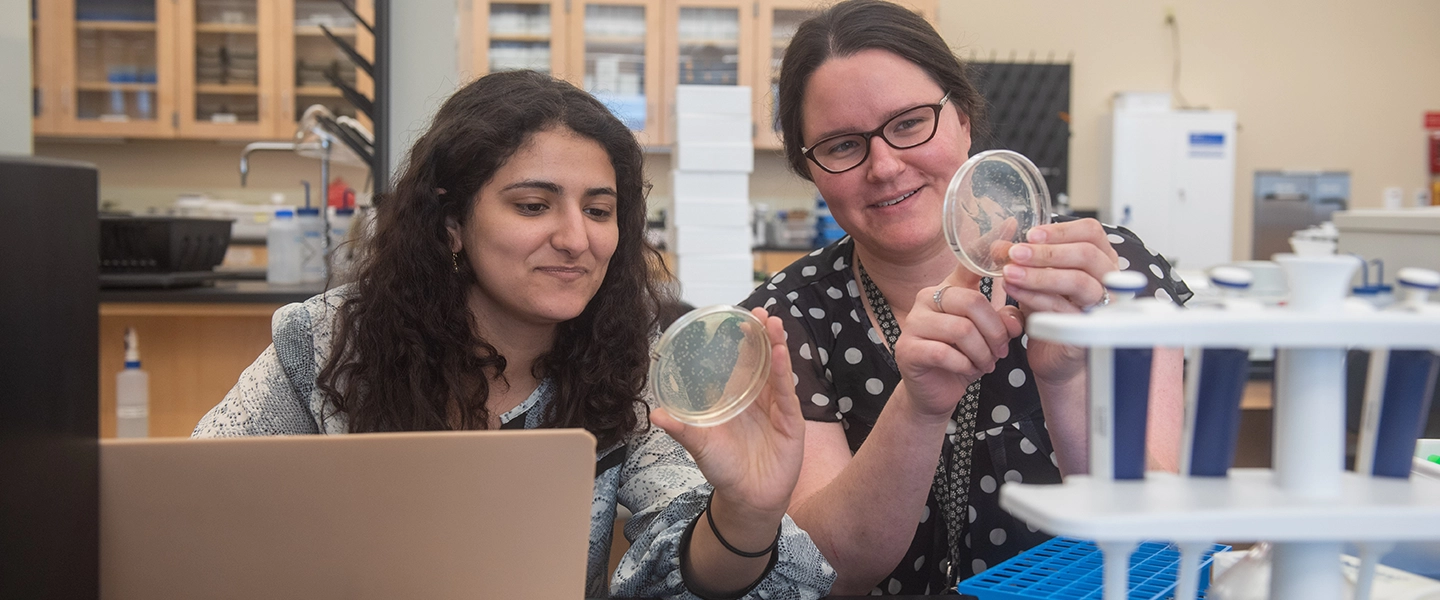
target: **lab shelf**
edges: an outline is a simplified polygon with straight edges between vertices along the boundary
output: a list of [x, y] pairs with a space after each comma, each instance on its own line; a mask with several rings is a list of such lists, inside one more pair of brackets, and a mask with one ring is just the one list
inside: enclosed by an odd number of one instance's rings
[[1154, 471], [1137, 481], [1103, 481], [1084, 476], [1067, 477], [1063, 485], [1007, 484], [1001, 488], [1001, 506], [1023, 521], [1053, 534], [1088, 539], [1110, 540], [1161, 539], [1177, 541], [1245, 540], [1288, 541], [1408, 541], [1440, 538], [1440, 482], [1416, 477], [1410, 480], [1366, 477], [1350, 472], [1342, 473], [1339, 497], [1324, 499], [1303, 498], [1283, 491], [1275, 481], [1275, 473], [1268, 469], [1232, 469], [1226, 478], [1183, 477]]
[[[1368, 597], [1378, 558], [1399, 542], [1440, 539], [1440, 482], [1418, 477], [1386, 477], [1374, 457], [1415, 442], [1410, 424], [1431, 392], [1440, 342], [1440, 306], [1427, 301], [1435, 273], [1413, 271], [1404, 301], [1385, 311], [1345, 298], [1359, 261], [1351, 256], [1281, 256], [1275, 258], [1285, 270], [1292, 291], [1284, 307], [1268, 307], [1251, 299], [1232, 296], [1216, 304], [1181, 311], [1165, 297], [1129, 299], [1124, 276], [1106, 277], [1112, 293], [1120, 293], [1119, 301], [1084, 314], [1036, 314], [1026, 326], [1030, 338], [1086, 347], [1088, 358], [1088, 475], [1067, 477], [1062, 485], [1003, 485], [1000, 506], [1028, 524], [1053, 534], [1093, 540], [1103, 551], [1105, 599], [1134, 597], [1125, 558], [1142, 539], [1176, 542], [1182, 558], [1176, 599], [1196, 598], [1198, 557], [1216, 540], [1272, 542], [1270, 597], [1276, 600], [1341, 600], [1343, 587], [1338, 560], [1345, 543], [1359, 544], [1363, 561], [1355, 597]], [[1245, 376], [1224, 360], [1207, 366], [1209, 350], [1246, 350], [1275, 348], [1274, 469], [1202, 468], [1225, 477], [1191, 476], [1195, 457], [1233, 452], [1233, 419], [1241, 404], [1240, 388], [1229, 383]], [[1179, 474], [1141, 473], [1135, 459], [1146, 451], [1147, 385], [1136, 385], [1136, 373], [1149, 373], [1151, 354], [1130, 349], [1183, 346], [1189, 350]], [[1359, 472], [1344, 471], [1346, 351], [1357, 347], [1372, 350], [1358, 445]]]
[[1246, 314], [1204, 310], [1182, 310], [1147, 313], [1036, 314], [1026, 328], [1031, 337], [1079, 345], [1125, 347], [1182, 346], [1228, 347], [1252, 346], [1296, 348], [1341, 348], [1370, 346], [1387, 347], [1440, 348], [1440, 317], [1423, 318], [1399, 312], [1366, 312], [1356, 304], [1353, 312], [1324, 312], [1306, 313], [1272, 309]]

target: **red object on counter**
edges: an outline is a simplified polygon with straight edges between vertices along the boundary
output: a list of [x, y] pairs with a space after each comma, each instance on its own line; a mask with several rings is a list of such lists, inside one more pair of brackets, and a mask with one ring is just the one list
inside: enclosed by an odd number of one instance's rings
[[331, 182], [328, 190], [327, 205], [332, 208], [354, 208], [355, 191], [341, 177], [336, 177]]
[[1440, 176], [1440, 130], [1430, 130], [1429, 133], [1429, 171], [1432, 176]]

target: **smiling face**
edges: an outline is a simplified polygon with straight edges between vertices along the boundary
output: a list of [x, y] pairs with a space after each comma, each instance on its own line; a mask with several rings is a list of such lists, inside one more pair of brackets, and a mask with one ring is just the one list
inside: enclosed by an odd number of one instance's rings
[[[936, 252], [948, 252], [941, 222], [944, 194], [951, 178], [967, 158], [970, 146], [969, 120], [950, 103], [943, 107], [935, 135], [928, 143], [898, 151], [877, 136], [871, 139], [869, 156], [856, 168], [834, 175], [808, 162], [811, 177], [838, 223], [861, 244], [872, 251], [901, 255], [932, 256]], [[803, 142], [809, 144], [836, 134], [869, 131], [913, 107], [939, 102], [946, 92], [917, 65], [887, 51], [874, 49], [827, 60], [810, 77], [802, 104]]]
[[535, 325], [554, 325], [580, 315], [600, 287], [618, 243], [616, 176], [608, 155], [597, 142], [562, 127], [537, 132], [509, 158], [479, 190], [465, 224], [449, 223], [452, 252], [463, 253], [478, 283], [470, 292], [469, 305], [480, 321], [504, 319]]

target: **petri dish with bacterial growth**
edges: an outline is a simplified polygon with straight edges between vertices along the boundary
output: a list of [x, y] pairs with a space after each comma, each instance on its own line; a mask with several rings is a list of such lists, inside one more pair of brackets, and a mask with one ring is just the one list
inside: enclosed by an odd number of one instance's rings
[[1001, 277], [1003, 268], [1009, 261], [1008, 253], [1012, 245], [1025, 242], [1029, 230], [1034, 226], [1048, 224], [1051, 220], [1051, 203], [1048, 188], [1038, 168], [1025, 156], [1009, 150], [989, 150], [975, 155], [965, 162], [952, 178], [945, 195], [943, 220], [945, 234], [950, 247], [967, 269], [982, 276]]
[[729, 305], [717, 305], [693, 310], [674, 322], [662, 335], [653, 351], [649, 374], [649, 383], [652, 395], [676, 419], [686, 424], [705, 427], [719, 425], [738, 415], [758, 397], [769, 376], [771, 347], [762, 321], [747, 311]]

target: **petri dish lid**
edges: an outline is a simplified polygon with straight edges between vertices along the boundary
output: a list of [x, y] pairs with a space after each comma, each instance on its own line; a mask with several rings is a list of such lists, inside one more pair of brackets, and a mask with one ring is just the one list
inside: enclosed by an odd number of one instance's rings
[[649, 384], [653, 397], [677, 420], [693, 426], [714, 426], [725, 422], [737, 415], [752, 403], [768, 380], [770, 364], [770, 346], [763, 322], [747, 311], [729, 305], [717, 305], [693, 310], [675, 321], [660, 338], [653, 351], [649, 374]]
[[1000, 277], [1002, 268], [1009, 262], [1008, 253], [1011, 246], [1025, 241], [1027, 233], [1033, 226], [1047, 224], [1051, 221], [1050, 199], [1048, 189], [1038, 168], [1023, 155], [1009, 150], [991, 150], [974, 155], [961, 166], [950, 182], [945, 197], [943, 222], [946, 238], [955, 254], [970, 271], [983, 276]]

